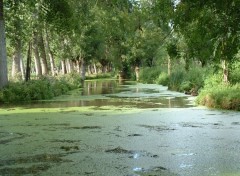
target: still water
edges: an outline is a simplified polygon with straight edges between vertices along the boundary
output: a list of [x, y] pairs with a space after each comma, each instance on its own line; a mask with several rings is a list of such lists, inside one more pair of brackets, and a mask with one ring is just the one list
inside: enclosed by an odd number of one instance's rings
[[48, 101], [44, 101], [25, 105], [25, 107], [31, 108], [35, 108], [39, 107], [44, 108], [69, 107], [81, 107], [92, 106], [99, 107], [106, 106], [125, 107], [145, 109], [150, 108], [177, 108], [194, 107], [193, 97], [187, 96], [181, 93], [174, 92], [166, 90], [168, 88], [163, 86], [152, 84], [142, 84], [134, 82], [127, 81], [120, 83], [115, 80], [109, 80], [107, 81], [86, 81], [83, 89], [77, 90], [72, 91], [65, 95], [57, 97], [52, 100]]
[[0, 175], [37, 175], [46, 176], [50, 175], [111, 176], [208, 176], [214, 175], [221, 176], [240, 176], [240, 112], [212, 110], [202, 107], [195, 107], [193, 97], [170, 91], [165, 87], [153, 84], [138, 84], [134, 82], [119, 83], [113, 80], [108, 81], [91, 81], [85, 83], [84, 89], [71, 91], [66, 95], [57, 97], [50, 101], [45, 101], [11, 107], [1, 107], [0, 112]]

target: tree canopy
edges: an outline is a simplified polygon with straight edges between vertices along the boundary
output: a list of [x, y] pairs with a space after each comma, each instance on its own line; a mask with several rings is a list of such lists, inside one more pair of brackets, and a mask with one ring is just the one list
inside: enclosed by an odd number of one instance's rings
[[[21, 72], [24, 74], [24, 64], [20, 65], [26, 61], [29, 42], [32, 43], [34, 61], [31, 66], [36, 75], [47, 74], [49, 69], [53, 72], [56, 70], [74, 67], [80, 69], [82, 63], [88, 63], [86, 65], [97, 64], [101, 67], [105, 67], [108, 65], [119, 71], [127, 67], [130, 69], [136, 66], [146, 66], [151, 67], [160, 62], [156, 61], [167, 59], [160, 57], [159, 52], [165, 51], [172, 58], [181, 58], [186, 61], [195, 60], [201, 61], [202, 65], [218, 63], [223, 60], [229, 63], [233, 62], [239, 50], [240, 36], [239, 37], [240, 19], [240, 11], [239, 9], [240, 1], [236, 0], [219, 0], [215, 1], [211, 0], [202, 1], [192, 0], [127, 0], [123, 1], [115, 0], [88, 0], [84, 1], [72, 0], [61, 0], [57, 1], [45, 0], [36, 1], [16, 0], [4, 0], [3, 5], [5, 12], [5, 21], [7, 41], [7, 51], [8, 59], [5, 58], [9, 66], [12, 61], [12, 68], [8, 67], [12, 72], [12, 77]], [[66, 62], [70, 65], [65, 67]]]

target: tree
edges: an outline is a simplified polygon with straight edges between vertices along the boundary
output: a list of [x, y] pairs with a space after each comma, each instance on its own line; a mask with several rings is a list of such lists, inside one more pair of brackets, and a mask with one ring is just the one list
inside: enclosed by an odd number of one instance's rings
[[[204, 1], [181, 0], [176, 9], [176, 17], [174, 21], [175, 29], [182, 33], [187, 40], [189, 40], [188, 45], [193, 48], [193, 54], [197, 57], [201, 56], [202, 62], [213, 62], [218, 63], [222, 60], [223, 64], [224, 81], [228, 83], [228, 74], [227, 63], [231, 62], [238, 51], [239, 47], [240, 37], [238, 32], [240, 27], [239, 22], [240, 16], [240, 12], [239, 8], [240, 2], [236, 0], [225, 1], [216, 1], [210, 0]], [[194, 42], [195, 39], [198, 42]], [[204, 52], [205, 49], [208, 52]], [[203, 60], [203, 56], [205, 57]]]
[[171, 60], [176, 58], [177, 56], [178, 58], [178, 53], [177, 44], [175, 40], [173, 38], [167, 45], [168, 61], [168, 75], [172, 74], [171, 73]]
[[2, 88], [8, 84], [8, 77], [7, 62], [6, 45], [5, 37], [5, 33], [4, 18], [3, 4], [3, 0], [0, 0], [0, 88]]

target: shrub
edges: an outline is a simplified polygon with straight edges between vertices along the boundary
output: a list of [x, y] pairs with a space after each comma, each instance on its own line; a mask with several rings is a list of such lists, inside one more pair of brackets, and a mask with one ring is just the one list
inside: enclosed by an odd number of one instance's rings
[[146, 83], [156, 83], [156, 81], [159, 76], [163, 70], [164, 69], [162, 69], [158, 67], [148, 67], [144, 68], [141, 68], [140, 71], [140, 78], [139, 78], [141, 82]]
[[240, 79], [240, 64], [239, 60], [237, 61], [231, 65], [231, 68], [229, 72], [229, 81], [233, 84], [239, 83]]
[[176, 70], [172, 72], [169, 78], [168, 87], [169, 89], [179, 91], [182, 83], [184, 82], [186, 76], [186, 72], [182, 69], [176, 69]]
[[168, 85], [169, 77], [167, 73], [165, 72], [164, 72], [160, 73], [160, 74], [156, 80], [156, 83], [159, 84], [164, 85], [162, 86], [167, 86]]
[[222, 78], [217, 74], [218, 75], [214, 75], [206, 80], [204, 88], [202, 90], [196, 100], [197, 104], [205, 105], [206, 106], [212, 108], [218, 108], [232, 110], [240, 110], [240, 84], [230, 85], [232, 84], [225, 84], [220, 81]]
[[26, 101], [43, 100], [50, 99], [54, 97], [65, 93], [70, 90], [78, 88], [81, 86], [80, 76], [76, 74], [68, 74], [70, 75], [61, 76], [56, 78], [48, 77], [43, 77], [37, 80], [31, 80], [27, 82], [10, 82], [8, 86], [1, 90], [0, 91], [0, 102], [4, 103]]

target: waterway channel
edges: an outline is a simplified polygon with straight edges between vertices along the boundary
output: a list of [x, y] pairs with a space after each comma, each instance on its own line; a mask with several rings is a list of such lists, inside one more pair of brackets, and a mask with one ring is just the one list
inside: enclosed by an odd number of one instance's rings
[[226, 176], [240, 176], [240, 112], [216, 110], [198, 107], [194, 103], [195, 98], [181, 93], [170, 91], [165, 87], [160, 85], [129, 82], [120, 83], [115, 80], [91, 81], [85, 82], [84, 89], [74, 90], [65, 95], [57, 97], [50, 101], [41, 101], [32, 103], [0, 107], [0, 175], [33, 175], [48, 176], [52, 175], [109, 176]]

